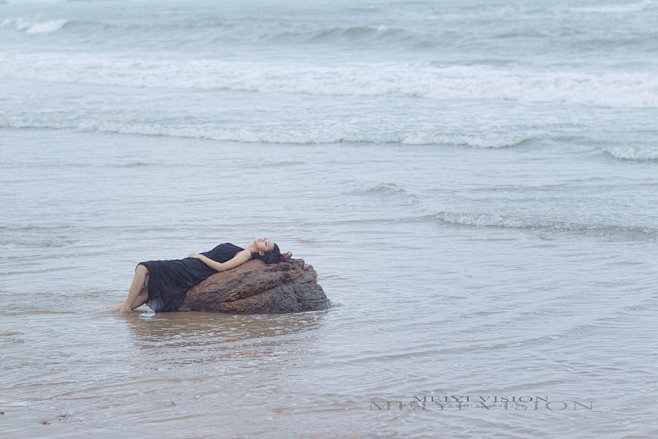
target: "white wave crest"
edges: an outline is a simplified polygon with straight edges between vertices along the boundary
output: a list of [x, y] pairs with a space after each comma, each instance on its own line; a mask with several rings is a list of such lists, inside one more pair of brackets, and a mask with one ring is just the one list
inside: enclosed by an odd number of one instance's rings
[[422, 131], [413, 133], [403, 137], [399, 142], [405, 144], [418, 144], [422, 145], [431, 144], [458, 145], [465, 145], [477, 148], [502, 148], [518, 146], [527, 142], [533, 139], [523, 135], [508, 133], [472, 133], [468, 134], [464, 133], [448, 133], [433, 131]]
[[283, 125], [276, 127], [265, 128], [221, 127], [203, 124], [195, 125], [171, 125], [156, 123], [141, 123], [91, 120], [65, 121], [55, 120], [47, 121], [22, 119], [0, 112], [0, 128], [21, 129], [59, 129], [89, 132], [204, 139], [230, 142], [253, 143], [290, 144], [374, 143], [387, 144], [441, 145], [464, 146], [474, 148], [495, 148], [512, 147], [531, 141], [532, 138], [508, 134], [475, 133], [464, 135], [445, 134], [434, 132], [418, 132], [410, 133], [382, 132], [337, 130], [333, 127], [327, 127], [323, 129], [313, 126], [307, 128]]
[[446, 223], [458, 225], [482, 227], [520, 228], [546, 227], [552, 225], [545, 221], [538, 223], [535, 221], [529, 221], [522, 218], [497, 214], [475, 213], [465, 213], [439, 212], [428, 217]]
[[658, 236], [658, 230], [652, 227], [612, 224], [592, 224], [553, 220], [546, 218], [525, 218], [509, 215], [482, 213], [467, 213], [439, 212], [428, 216], [424, 219], [439, 221], [443, 223], [463, 226], [511, 229], [580, 233], [590, 234], [603, 236], [618, 235], [647, 237], [647, 235]]
[[636, 161], [651, 161], [658, 160], [658, 144], [653, 147], [631, 146], [614, 146], [605, 148], [604, 151], [613, 157], [618, 159]]
[[56, 20], [47, 20], [43, 21], [21, 18], [6, 18], [0, 24], [0, 28], [12, 27], [19, 31], [23, 31], [29, 34], [51, 33], [61, 29], [69, 21], [64, 19]]
[[658, 107], [658, 76], [648, 72], [627, 73], [607, 72], [603, 73], [518, 71], [471, 66], [439, 67], [427, 64], [393, 63], [348, 63], [329, 65], [211, 60], [178, 60], [140, 59], [107, 55], [57, 54], [0, 54], [0, 77], [28, 79], [58, 82], [135, 87], [155, 87], [182, 89], [222, 89], [274, 93], [291, 93], [315, 95], [394, 96], [437, 99], [509, 100], [523, 102], [555, 102], [563, 104], [588, 104], [618, 107]]

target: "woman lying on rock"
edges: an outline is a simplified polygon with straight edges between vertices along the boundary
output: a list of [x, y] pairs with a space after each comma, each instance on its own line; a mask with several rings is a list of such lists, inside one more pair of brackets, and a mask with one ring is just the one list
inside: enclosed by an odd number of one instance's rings
[[163, 260], [142, 262], [137, 265], [132, 283], [126, 300], [121, 304], [107, 310], [114, 311], [129, 312], [145, 303], [155, 312], [176, 311], [185, 298], [188, 289], [206, 279], [216, 272], [225, 271], [238, 266], [253, 258], [259, 259], [268, 264], [276, 263], [292, 257], [291, 251], [281, 255], [279, 248], [272, 240], [265, 238], [256, 238], [252, 243], [243, 248], [227, 243], [221, 244], [209, 251], [201, 254], [195, 253], [190, 254], [187, 258], [179, 260]]

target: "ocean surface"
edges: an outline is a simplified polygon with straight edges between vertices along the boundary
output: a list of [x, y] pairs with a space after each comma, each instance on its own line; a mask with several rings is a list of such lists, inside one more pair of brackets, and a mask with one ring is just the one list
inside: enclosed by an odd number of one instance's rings
[[[657, 438], [658, 432], [658, 1], [367, 0], [363, 1], [210, 0], [12, 1], [0, 3], [0, 438], [155, 437], [178, 438]], [[126, 316], [101, 312], [125, 299], [135, 265], [143, 260], [181, 258], [227, 241], [244, 246], [256, 236], [268, 236], [313, 266], [332, 305], [328, 311], [287, 315], [153, 314], [146, 306]]]

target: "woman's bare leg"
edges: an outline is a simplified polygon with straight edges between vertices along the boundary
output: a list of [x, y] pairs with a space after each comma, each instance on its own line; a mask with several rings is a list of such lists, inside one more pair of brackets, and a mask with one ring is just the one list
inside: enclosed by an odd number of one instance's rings
[[147, 268], [143, 265], [139, 264], [136, 268], [134, 277], [127, 297], [119, 311], [124, 312], [128, 312], [134, 310], [133, 304], [136, 303], [139, 296], [142, 291], [145, 281], [146, 277], [149, 273]]
[[133, 302], [130, 307], [131, 310], [133, 310], [144, 304], [148, 299], [148, 287], [147, 289], [146, 287], [141, 290], [139, 294]]
[[120, 304], [115, 306], [107, 309], [104, 311], [115, 312], [116, 312], [120, 310], [123, 305], [123, 303]]
[[[139, 294], [130, 306], [130, 309], [133, 310], [144, 304], [148, 299], [148, 288], [146, 287], [141, 290]], [[113, 311], [111, 312], [121, 311], [121, 309], [124, 305], [125, 302], [120, 304], [106, 310], [107, 311]]]
[[143, 287], [146, 277], [149, 273], [147, 268], [143, 265], [139, 264], [136, 268], [134, 277], [127, 297], [123, 303], [114, 307], [108, 309], [107, 311], [115, 311], [128, 312], [145, 303], [148, 298], [148, 289]]

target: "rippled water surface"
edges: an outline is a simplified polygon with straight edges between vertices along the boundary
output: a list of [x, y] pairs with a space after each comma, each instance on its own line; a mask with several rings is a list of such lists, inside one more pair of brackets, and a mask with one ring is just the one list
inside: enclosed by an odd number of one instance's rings
[[[569, 437], [654, 438], [658, 434], [656, 352], [658, 206], [658, 95], [655, 57], [658, 5], [654, 2], [369, 2], [357, 5], [326, 1], [300, 6], [290, 2], [121, 1], [111, 2], [0, 2], [0, 371], [0, 437], [63, 437], [282, 438]], [[332, 305], [330, 310], [289, 315], [153, 314], [146, 307], [126, 316], [101, 312], [125, 298], [136, 262], [181, 257], [229, 241], [243, 246], [256, 236], [268, 236], [313, 266]]]

